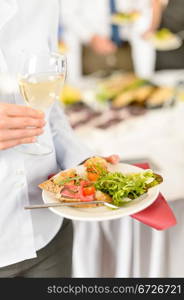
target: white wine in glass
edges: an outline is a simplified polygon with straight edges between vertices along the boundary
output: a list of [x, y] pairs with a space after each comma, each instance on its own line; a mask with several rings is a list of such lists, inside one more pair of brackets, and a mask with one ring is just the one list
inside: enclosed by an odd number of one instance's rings
[[48, 72], [50, 73], [40, 73], [34, 74], [27, 76], [27, 78], [20, 79], [19, 84], [21, 92], [21, 93], [27, 104], [33, 108], [38, 109], [44, 111], [50, 107], [55, 101], [59, 99], [59, 96], [61, 92], [61, 88], [63, 84], [64, 80], [64, 75], [52, 72]]
[[[63, 85], [65, 80], [66, 70], [66, 59], [64, 55], [57, 53], [40, 53], [38, 54], [31, 54], [29, 57], [25, 56], [26, 58], [23, 63], [21, 72], [19, 74], [19, 83], [20, 91], [27, 105], [33, 108], [46, 112], [53, 103], [59, 99]], [[42, 142], [40, 141], [41, 137], [38, 137], [36, 142], [31, 145], [27, 145], [20, 148], [24, 152], [35, 155], [44, 155], [49, 154], [53, 151], [51, 147], [47, 145], [47, 141]], [[23, 149], [27, 148], [25, 151]]]

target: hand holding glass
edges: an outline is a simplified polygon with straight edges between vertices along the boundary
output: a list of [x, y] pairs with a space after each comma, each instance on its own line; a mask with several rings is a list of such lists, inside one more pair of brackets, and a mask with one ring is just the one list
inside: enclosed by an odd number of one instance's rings
[[[57, 53], [40, 53], [38, 54], [24, 55], [24, 61], [22, 65], [22, 69], [19, 74], [19, 85], [21, 93], [28, 106], [46, 112], [49, 107], [56, 101], [59, 100], [60, 95], [63, 85], [65, 79], [66, 71], [66, 59], [64, 55]], [[41, 155], [50, 154], [53, 150], [45, 143], [40, 143], [38, 138], [36, 143], [31, 146], [27, 146], [27, 148], [24, 152], [35, 155]]]

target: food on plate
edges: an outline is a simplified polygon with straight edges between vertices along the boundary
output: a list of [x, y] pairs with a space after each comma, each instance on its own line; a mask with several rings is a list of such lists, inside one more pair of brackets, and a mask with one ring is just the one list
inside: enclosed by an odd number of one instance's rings
[[[93, 201], [98, 200], [105, 201], [114, 204], [119, 207], [120, 207], [146, 193], [147, 193], [148, 189], [159, 184], [163, 181], [162, 177], [151, 170], [145, 170], [138, 173], [132, 173], [112, 172], [109, 168], [110, 164], [104, 159], [100, 157], [92, 157], [84, 162], [82, 165], [72, 169], [60, 172], [52, 177], [48, 180], [40, 184], [39, 187], [54, 194], [55, 198], [62, 202], [89, 202], [79, 206], [81, 207], [95, 207], [101, 205], [93, 203]], [[74, 205], [75, 207], [79, 207], [78, 205]]]
[[167, 40], [171, 38], [172, 38], [173, 34], [168, 28], [163, 28], [155, 32], [155, 37], [158, 39], [163, 40]]
[[96, 182], [98, 179], [102, 174], [107, 172], [107, 168], [108, 164], [106, 160], [100, 157], [94, 157], [89, 159], [84, 163], [84, 167], [85, 167], [87, 172], [86, 173], [87, 179], [91, 181], [92, 182]]
[[150, 96], [155, 89], [155, 87], [151, 85], [147, 85], [149, 84], [142, 86], [136, 89], [138, 90], [135, 91], [134, 98], [138, 104], [139, 102], [140, 104], [145, 102], [148, 98], [149, 99]]
[[158, 50], [170, 50], [175, 49], [181, 46], [182, 43], [180, 37], [179, 37], [175, 34], [170, 31], [170, 30], [166, 28], [163, 28], [150, 35], [149, 39]]
[[74, 87], [70, 85], [67, 85], [67, 84], [63, 87], [60, 97], [61, 104], [62, 103], [66, 105], [77, 103], [81, 101], [82, 97], [81, 93], [79, 89]]
[[49, 175], [49, 179], [38, 186], [44, 190], [45, 188], [48, 191], [52, 192], [56, 194], [60, 193], [61, 188], [61, 184], [60, 183], [67, 178], [68, 181], [70, 177], [71, 178], [72, 178], [76, 176], [76, 172], [75, 169], [69, 169], [71, 170], [64, 171], [59, 173], [58, 175], [56, 174], [51, 177]]
[[116, 99], [114, 99], [112, 103], [112, 107], [119, 108], [125, 106], [126, 106], [131, 103], [134, 99], [134, 95], [135, 91], [128, 91], [124, 92], [117, 96]]
[[151, 107], [160, 106], [167, 102], [167, 101], [172, 99], [174, 94], [174, 92], [173, 88], [165, 87], [160, 87], [162, 88], [157, 88], [150, 96], [146, 103], [147, 105]]
[[127, 74], [120, 74], [111, 76], [98, 84], [97, 89], [96, 97], [98, 101], [105, 101], [113, 99], [116, 96], [124, 89], [127, 87], [137, 79], [137, 78], [133, 73], [129, 73]]
[[150, 81], [146, 79], [137, 77], [132, 74], [128, 74], [118, 78], [117, 83], [115, 77], [104, 82], [103, 87], [101, 90], [102, 94], [98, 94], [99, 99], [108, 100], [110, 99], [112, 107], [119, 108], [132, 104], [142, 105], [146, 107], [160, 106], [168, 101], [172, 98], [174, 93], [174, 89], [172, 88], [162, 86], [162, 87], [158, 86], [154, 84]]
[[111, 20], [113, 24], [117, 24], [119, 25], [129, 23], [135, 22], [140, 16], [140, 12], [136, 11], [131, 11], [133, 12], [119, 12], [112, 15]]
[[155, 88], [154, 86], [150, 84], [147, 80], [142, 79], [138, 79], [130, 85], [125, 89], [116, 97], [114, 98], [112, 102], [112, 106], [117, 108], [125, 106], [133, 102], [137, 102], [139, 104], [144, 103], [151, 94]]
[[129, 174], [125, 174], [118, 172], [111, 173], [111, 171], [105, 175], [100, 177], [95, 184], [95, 188], [108, 195], [112, 197], [112, 202], [114, 205], [121, 206], [126, 203], [131, 201], [146, 193], [148, 189], [162, 182], [162, 177], [159, 175], [152, 172], [152, 170], [147, 170], [140, 173]]
[[96, 96], [98, 101], [105, 101], [109, 100], [114, 101], [115, 98], [121, 94], [130, 91], [134, 90], [140, 87], [149, 83], [149, 81], [138, 77], [131, 73], [127, 73], [129, 74], [118, 76], [112, 76], [112, 78], [107, 79], [98, 86], [97, 94]]
[[[136, 76], [135, 74], [130, 72], [131, 73], [117, 73], [110, 76], [97, 82], [95, 87], [91, 88], [91, 90], [81, 90], [68, 84], [64, 87], [60, 99], [61, 103], [65, 105], [69, 112], [71, 108], [76, 108], [80, 106], [81, 109], [91, 108], [95, 110], [99, 104], [100, 109], [104, 108], [104, 104], [107, 102], [112, 108], [119, 108], [124, 107], [130, 105], [136, 105], [141, 106], [146, 108], [150, 108], [164, 104], [168, 101], [170, 102], [171, 97], [174, 93], [174, 89], [163, 86], [159, 86], [155, 84], [150, 80]], [[156, 103], [158, 98], [158, 104]]]

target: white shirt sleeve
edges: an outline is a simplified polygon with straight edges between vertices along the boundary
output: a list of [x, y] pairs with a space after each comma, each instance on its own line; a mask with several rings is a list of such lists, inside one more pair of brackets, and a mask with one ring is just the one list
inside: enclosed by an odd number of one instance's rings
[[50, 122], [56, 154], [56, 158], [59, 165], [62, 169], [70, 168], [75, 166], [79, 164], [89, 157], [94, 156], [94, 152], [86, 147], [77, 137], [72, 129], [69, 124], [68, 120], [59, 104], [55, 103], [50, 114], [49, 120]]
[[57, 51], [58, 47], [58, 37], [57, 32], [58, 34], [59, 18], [59, 0], [54, 0], [52, 4], [52, 8], [51, 15], [52, 15], [48, 21], [49, 25], [49, 45], [50, 51]]

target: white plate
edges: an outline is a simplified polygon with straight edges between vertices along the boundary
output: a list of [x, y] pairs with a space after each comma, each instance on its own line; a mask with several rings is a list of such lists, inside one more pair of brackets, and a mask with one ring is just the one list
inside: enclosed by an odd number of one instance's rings
[[165, 40], [160, 40], [154, 37], [152, 37], [149, 39], [150, 41], [154, 46], [157, 50], [162, 51], [167, 51], [174, 50], [180, 48], [182, 44], [182, 40], [179, 36], [175, 35], [173, 35], [173, 37], [171, 39], [167, 40], [163, 41]]
[[[156, 199], [159, 193], [159, 186], [156, 186], [150, 189], [149, 189], [148, 193], [136, 199], [122, 207], [118, 209], [113, 210], [108, 208], [104, 206], [92, 208], [80, 208], [61, 206], [63, 207], [49, 208], [49, 209], [56, 214], [69, 219], [81, 221], [102, 221], [115, 219], [129, 215], [134, 214], [144, 209], [152, 204]], [[140, 172], [144, 170], [143, 169], [130, 165], [121, 163], [117, 165], [111, 165], [109, 169], [112, 171], [120, 171], [124, 173]], [[50, 192], [43, 191], [42, 195], [44, 203], [53, 202], [59, 202]]]

